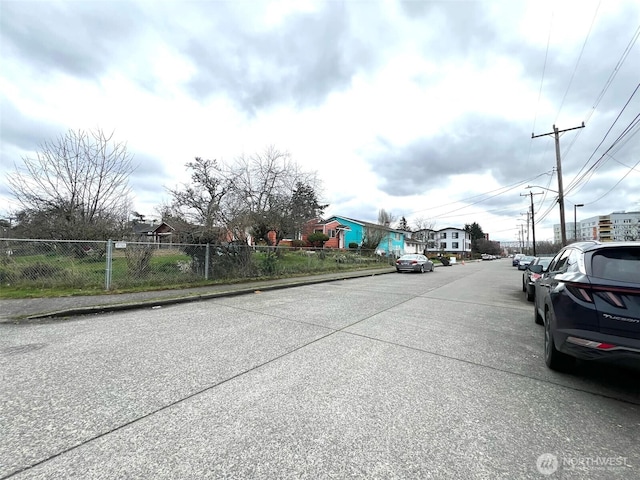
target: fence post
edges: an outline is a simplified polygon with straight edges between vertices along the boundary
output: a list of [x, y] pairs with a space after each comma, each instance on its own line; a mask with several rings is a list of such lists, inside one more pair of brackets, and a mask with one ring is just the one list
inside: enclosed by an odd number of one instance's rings
[[206, 244], [205, 263], [204, 270], [205, 276], [205, 280], [209, 280], [209, 274], [210, 254], [210, 244], [208, 243]]
[[105, 281], [105, 290], [110, 290], [112, 277], [112, 248], [113, 248], [111, 239], [108, 239], [106, 247], [106, 258]]

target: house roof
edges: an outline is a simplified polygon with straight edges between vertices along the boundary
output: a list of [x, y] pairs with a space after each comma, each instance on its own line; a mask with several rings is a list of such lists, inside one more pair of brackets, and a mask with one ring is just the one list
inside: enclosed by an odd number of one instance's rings
[[360, 221], [349, 218], [344, 216], [337, 215], [329, 217], [325, 220], [324, 220], [320, 223], [328, 223], [332, 221], [337, 221], [337, 219], [341, 219], [349, 221], [360, 225], [364, 225], [364, 223]]
[[407, 233], [403, 230], [393, 229], [393, 228], [382, 225], [364, 221], [353, 219], [344, 216], [337, 215], [330, 217], [322, 223], [327, 223], [336, 219], [343, 219], [357, 224], [366, 227], [382, 229], [390, 232], [399, 233]]
[[133, 232], [137, 234], [151, 234], [155, 233], [163, 227], [168, 227], [171, 231], [175, 230], [174, 228], [165, 222], [162, 222], [157, 225], [153, 223], [137, 223], [133, 225]]
[[455, 230], [465, 232], [467, 231], [462, 228], [454, 227], [444, 227], [446, 228], [442, 228], [436, 231], [438, 231], [438, 232], [446, 230]]

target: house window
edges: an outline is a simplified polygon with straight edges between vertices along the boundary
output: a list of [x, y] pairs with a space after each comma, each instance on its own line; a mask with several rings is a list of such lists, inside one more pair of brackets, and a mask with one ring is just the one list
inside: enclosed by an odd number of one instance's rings
[[447, 238], [447, 234], [446, 232], [442, 232], [440, 236], [440, 238], [445, 239]]
[[440, 243], [440, 247], [442, 250], [446, 250], [447, 248], [447, 244], [446, 242], [442, 242]]
[[453, 242], [452, 244], [452, 248], [455, 249], [459, 249], [459, 243], [457, 242]]
[[328, 233], [327, 233], [330, 238], [335, 238], [336, 236], [336, 230], [334, 229], [328, 229]]
[[459, 238], [459, 233], [457, 232], [453, 232], [452, 234], [452, 238], [456, 239]]

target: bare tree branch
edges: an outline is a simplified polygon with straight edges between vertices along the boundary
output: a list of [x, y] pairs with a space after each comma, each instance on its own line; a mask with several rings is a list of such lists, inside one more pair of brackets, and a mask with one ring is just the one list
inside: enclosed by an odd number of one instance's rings
[[[105, 235], [123, 220], [120, 216], [126, 217], [130, 202], [130, 190], [128, 179], [135, 169], [132, 162], [132, 156], [127, 150], [126, 144], [113, 141], [113, 132], [107, 135], [100, 129], [92, 131], [70, 130], [53, 141], [45, 141], [33, 156], [23, 157], [21, 165], [14, 165], [15, 171], [7, 177], [10, 190], [25, 212], [44, 213], [61, 216], [67, 222], [69, 235], [82, 235], [83, 229], [96, 232], [96, 224], [103, 224], [101, 229]], [[59, 234], [66, 236], [64, 231]]]

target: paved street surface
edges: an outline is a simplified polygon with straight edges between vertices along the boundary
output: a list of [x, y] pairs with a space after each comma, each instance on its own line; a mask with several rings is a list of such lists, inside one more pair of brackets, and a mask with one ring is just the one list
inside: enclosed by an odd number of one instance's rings
[[528, 478], [623, 479], [640, 478], [640, 373], [582, 364], [571, 376], [547, 371], [542, 356], [542, 327], [534, 324], [532, 306], [521, 291], [521, 276], [508, 259], [439, 268], [433, 273], [378, 275], [154, 308], [90, 315], [42, 323], [0, 324], [0, 479], [37, 479], [364, 478], [505, 479]]

